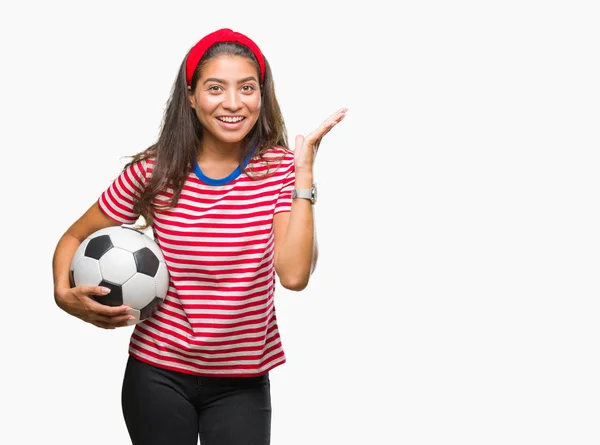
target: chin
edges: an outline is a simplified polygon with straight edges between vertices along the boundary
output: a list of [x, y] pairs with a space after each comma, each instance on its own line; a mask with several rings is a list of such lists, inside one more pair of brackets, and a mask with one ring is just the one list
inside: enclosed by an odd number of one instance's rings
[[225, 134], [219, 134], [219, 139], [224, 142], [229, 143], [238, 143], [242, 141], [243, 141], [247, 134], [248, 133], [240, 133], [239, 135]]
[[237, 143], [243, 140], [250, 133], [251, 128], [241, 128], [236, 131], [224, 131], [220, 128], [214, 133], [221, 141], [229, 143]]

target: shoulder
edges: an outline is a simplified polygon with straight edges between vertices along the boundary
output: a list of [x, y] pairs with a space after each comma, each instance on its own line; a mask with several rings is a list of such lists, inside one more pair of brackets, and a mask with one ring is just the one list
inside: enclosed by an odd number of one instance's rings
[[134, 174], [139, 177], [146, 179], [151, 176], [155, 162], [155, 157], [147, 157], [139, 159], [133, 158], [127, 162], [123, 170], [127, 173]]
[[265, 154], [268, 154], [272, 156], [289, 156], [293, 157], [293, 151], [289, 148], [284, 146], [280, 146], [279, 145], [275, 146], [272, 146], [265, 150]]
[[292, 150], [283, 146], [274, 146], [261, 151], [254, 157], [253, 161], [257, 163], [268, 163], [271, 170], [273, 168], [288, 170], [294, 166], [294, 154]]
[[281, 146], [272, 146], [263, 151], [262, 152], [262, 157], [269, 161], [276, 161], [280, 160], [288, 162], [293, 161], [294, 155], [293, 151], [287, 147]]
[[274, 181], [281, 181], [288, 177], [293, 176], [294, 172], [294, 154], [292, 150], [282, 146], [274, 146], [256, 152], [245, 169], [245, 173], [251, 178], [256, 180], [261, 179], [266, 180], [271, 183]]

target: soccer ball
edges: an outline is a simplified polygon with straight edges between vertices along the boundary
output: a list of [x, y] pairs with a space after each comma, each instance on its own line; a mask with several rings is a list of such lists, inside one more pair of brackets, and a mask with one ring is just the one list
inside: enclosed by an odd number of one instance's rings
[[85, 285], [90, 286], [103, 286], [111, 289], [110, 293], [104, 296], [92, 296], [97, 302], [110, 306], [128, 305], [131, 309], [130, 314], [136, 317], [128, 323], [135, 324], [151, 316], [166, 296], [169, 284], [169, 275], [161, 249], [154, 240], [142, 232], [125, 226], [114, 226], [98, 230], [93, 233], [82, 242], [75, 253], [70, 266], [71, 286]]

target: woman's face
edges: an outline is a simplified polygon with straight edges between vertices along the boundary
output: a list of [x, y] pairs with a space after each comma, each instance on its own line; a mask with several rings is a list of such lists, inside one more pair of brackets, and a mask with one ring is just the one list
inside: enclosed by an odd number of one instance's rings
[[204, 128], [205, 136], [210, 136], [219, 141], [227, 143], [236, 143], [241, 141], [250, 131], [258, 120], [261, 106], [261, 99], [258, 74], [255, 64], [245, 57], [228, 55], [222, 55], [210, 59], [203, 67], [194, 93], [190, 92], [190, 100], [198, 118]]

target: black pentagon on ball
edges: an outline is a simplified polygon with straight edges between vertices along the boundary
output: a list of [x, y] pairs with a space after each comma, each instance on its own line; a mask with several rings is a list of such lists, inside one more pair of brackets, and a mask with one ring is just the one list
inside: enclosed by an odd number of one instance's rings
[[140, 320], [143, 320], [151, 316], [156, 310], [158, 306], [163, 300], [159, 298], [155, 297], [153, 300], [140, 311]]
[[90, 240], [86, 247], [84, 255], [87, 257], [93, 258], [98, 260], [109, 250], [113, 247], [111, 240], [109, 235], [100, 235]]
[[158, 270], [159, 264], [159, 260], [156, 256], [148, 247], [144, 247], [133, 254], [137, 269], [137, 272], [153, 277], [155, 276]]
[[99, 285], [111, 289], [110, 293], [106, 295], [97, 296], [93, 296], [94, 300], [102, 304], [109, 306], [121, 306], [123, 303], [123, 297], [122, 290], [121, 286], [102, 280]]

